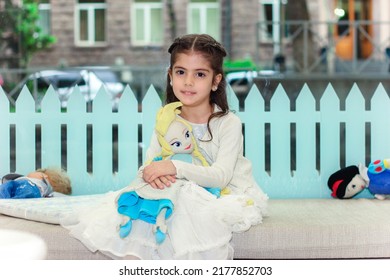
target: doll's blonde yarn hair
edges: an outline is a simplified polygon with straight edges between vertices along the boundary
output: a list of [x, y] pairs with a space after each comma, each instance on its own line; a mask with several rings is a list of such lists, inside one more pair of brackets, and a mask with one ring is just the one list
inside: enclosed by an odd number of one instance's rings
[[50, 182], [50, 184], [55, 192], [57, 192], [65, 194], [71, 194], [72, 191], [70, 178], [64, 170], [59, 168], [45, 168], [36, 170], [37, 172], [41, 172], [47, 175]]
[[196, 140], [192, 133], [192, 126], [186, 121], [177, 115], [181, 113], [180, 108], [183, 104], [180, 102], [173, 102], [166, 105], [159, 110], [156, 117], [156, 123], [155, 128], [158, 140], [161, 146], [162, 150], [160, 155], [162, 159], [166, 159], [174, 154], [170, 145], [165, 138], [168, 129], [172, 122], [177, 121], [183, 123], [189, 130], [194, 148], [192, 155], [198, 159], [205, 167], [209, 165], [204, 157], [199, 151]]

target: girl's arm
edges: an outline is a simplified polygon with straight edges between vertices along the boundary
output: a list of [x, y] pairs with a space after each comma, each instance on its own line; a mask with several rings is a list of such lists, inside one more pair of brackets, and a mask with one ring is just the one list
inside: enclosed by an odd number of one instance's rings
[[202, 166], [197, 166], [193, 164], [175, 160], [160, 162], [154, 162], [146, 167], [143, 173], [145, 181], [150, 182], [161, 176], [170, 175], [176, 175], [177, 178], [183, 178], [194, 182], [202, 186], [213, 187], [222, 187], [227, 185], [231, 181], [237, 160], [238, 157], [242, 152], [243, 139], [242, 134], [242, 125], [240, 119], [236, 116], [231, 114], [221, 120], [218, 126], [213, 132], [213, 140], [210, 142], [206, 142], [205, 145], [211, 145], [211, 149], [217, 151], [215, 157], [212, 155], [214, 162], [211, 166], [206, 167]]
[[230, 114], [222, 119], [216, 121], [220, 122], [212, 132], [213, 134], [213, 140], [210, 142], [206, 142], [202, 145], [211, 145], [207, 150], [217, 151], [211, 157], [213, 161], [210, 167], [199, 166], [195, 166], [191, 164], [174, 160], [172, 161], [176, 168], [176, 178], [184, 178], [194, 182], [202, 186], [213, 187], [223, 187], [229, 184], [233, 176], [238, 157], [243, 154], [243, 147], [242, 124], [239, 118], [235, 114]]

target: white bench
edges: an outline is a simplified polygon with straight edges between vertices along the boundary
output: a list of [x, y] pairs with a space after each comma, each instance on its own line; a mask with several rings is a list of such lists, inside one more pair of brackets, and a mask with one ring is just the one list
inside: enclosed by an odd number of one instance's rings
[[[258, 225], [243, 233], [233, 235], [232, 243], [235, 250], [234, 259], [340, 259], [345, 258], [349, 259], [358, 258], [390, 258], [390, 201], [382, 201], [371, 199], [336, 200], [332, 199], [298, 199], [276, 200], [271, 199], [269, 205], [270, 216], [265, 218], [262, 224]], [[27, 220], [4, 215], [0, 215], [0, 228], [26, 231], [38, 235], [47, 243], [47, 259], [107, 259], [107, 257], [99, 252], [95, 253], [90, 252], [83, 244], [69, 235], [67, 230], [58, 225]]]

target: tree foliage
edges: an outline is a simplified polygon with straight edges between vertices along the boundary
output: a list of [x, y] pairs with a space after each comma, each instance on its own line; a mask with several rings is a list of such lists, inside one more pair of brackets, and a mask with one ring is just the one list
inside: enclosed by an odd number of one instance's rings
[[2, 13], [2, 19], [3, 23], [0, 28], [0, 33], [2, 34], [3, 40], [6, 46], [5, 47], [11, 55], [18, 57], [18, 67], [22, 68], [26, 68], [34, 53], [46, 49], [56, 42], [56, 38], [51, 35], [43, 33], [41, 28], [38, 24], [39, 16], [38, 1], [30, 0], [24, 0], [22, 7], [13, 4], [11, 0], [6, 0], [4, 7], [6, 8]]

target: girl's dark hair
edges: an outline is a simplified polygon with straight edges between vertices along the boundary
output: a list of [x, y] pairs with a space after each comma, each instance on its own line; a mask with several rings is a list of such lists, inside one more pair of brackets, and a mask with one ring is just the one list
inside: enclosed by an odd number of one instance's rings
[[[218, 74], [223, 75], [216, 91], [211, 92], [210, 97], [210, 104], [215, 104], [220, 107], [221, 111], [212, 113], [208, 120], [207, 126], [211, 137], [210, 141], [213, 137], [210, 130], [209, 124], [211, 119], [215, 117], [220, 117], [227, 114], [229, 111], [229, 107], [226, 92], [226, 82], [223, 70], [223, 58], [227, 55], [226, 51], [222, 45], [212, 37], [206, 34], [189, 34], [176, 38], [167, 51], [171, 54], [169, 70], [171, 70], [177, 58], [177, 54], [193, 52], [199, 52], [210, 62], [210, 66], [214, 73], [214, 77]], [[170, 84], [170, 80], [169, 75], [167, 75], [166, 98], [165, 102], [166, 104], [179, 101], [174, 94], [172, 86]]]

